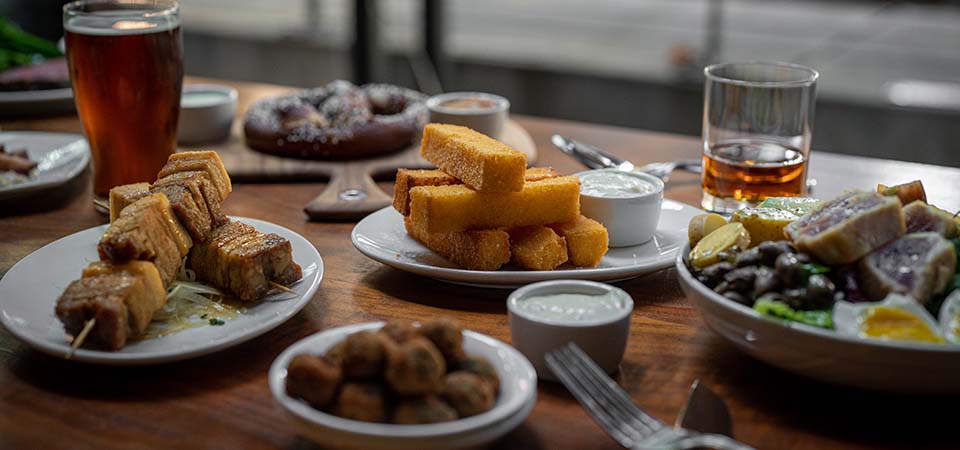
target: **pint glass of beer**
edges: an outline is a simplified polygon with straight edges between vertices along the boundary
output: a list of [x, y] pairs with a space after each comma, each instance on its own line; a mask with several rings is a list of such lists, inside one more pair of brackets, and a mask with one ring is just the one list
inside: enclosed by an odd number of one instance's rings
[[92, 151], [94, 176], [94, 195], [103, 200], [114, 186], [136, 182], [153, 181], [170, 154], [176, 150], [176, 136], [183, 74], [180, 29], [179, 4], [173, 0], [84, 0], [65, 4], [63, 18], [67, 56], [77, 109]]

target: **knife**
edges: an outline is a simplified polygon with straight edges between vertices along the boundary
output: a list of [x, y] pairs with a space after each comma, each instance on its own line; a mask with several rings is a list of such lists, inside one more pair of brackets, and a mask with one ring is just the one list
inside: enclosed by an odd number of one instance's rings
[[733, 438], [732, 422], [729, 411], [725, 403], [720, 397], [698, 380], [695, 380], [691, 386], [686, 402], [678, 416], [674, 425], [677, 428], [682, 428], [704, 433], [722, 434]]
[[573, 157], [591, 169], [611, 168], [626, 171], [636, 171], [648, 173], [665, 180], [673, 170], [680, 169], [695, 173], [700, 173], [701, 161], [696, 159], [671, 162], [654, 163], [639, 167], [624, 159], [605, 151], [578, 141], [555, 134], [551, 137], [552, 144], [565, 153]]

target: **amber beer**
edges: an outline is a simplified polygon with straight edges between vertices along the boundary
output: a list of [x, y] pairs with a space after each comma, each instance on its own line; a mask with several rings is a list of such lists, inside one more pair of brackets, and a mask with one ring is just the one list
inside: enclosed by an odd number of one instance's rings
[[159, 170], [176, 148], [176, 135], [183, 73], [178, 4], [173, 2], [118, 3], [109, 1], [81, 1], [64, 6], [64, 20], [67, 55], [77, 109], [91, 147], [94, 167], [94, 195], [104, 199], [112, 187], [123, 184], [154, 180]]

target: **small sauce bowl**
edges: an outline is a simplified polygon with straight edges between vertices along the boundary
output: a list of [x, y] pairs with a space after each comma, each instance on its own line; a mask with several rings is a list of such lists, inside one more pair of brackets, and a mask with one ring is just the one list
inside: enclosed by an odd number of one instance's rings
[[[628, 172], [615, 169], [595, 169], [574, 174], [581, 180], [581, 211], [583, 215], [598, 221], [608, 229], [610, 247], [626, 247], [642, 244], [653, 238], [659, 222], [664, 186], [663, 181], [654, 176], [639, 172]], [[609, 193], [591, 192], [585, 180], [609, 173], [613, 183], [625, 177], [636, 179], [639, 184], [649, 186], [650, 190], [642, 192], [622, 192], [614, 194]]]
[[493, 138], [500, 138], [504, 129], [510, 106], [510, 102], [502, 96], [478, 92], [452, 92], [433, 96], [426, 101], [430, 114], [430, 122], [459, 125], [468, 127]]
[[187, 145], [200, 144], [223, 141], [229, 137], [236, 112], [238, 99], [238, 91], [232, 87], [213, 84], [191, 84], [183, 86], [178, 126], [178, 142]]
[[[540, 379], [557, 381], [552, 372], [546, 365], [544, 358], [545, 354], [573, 341], [608, 373], [614, 373], [618, 368], [623, 356], [629, 335], [630, 319], [634, 304], [631, 296], [621, 289], [598, 282], [575, 280], [555, 280], [530, 284], [512, 292], [507, 299], [508, 317], [513, 345], [532, 362]], [[576, 302], [574, 297], [558, 298], [562, 294], [590, 297], [594, 304], [601, 304], [599, 312], [579, 311], [573, 306]], [[589, 306], [588, 300], [583, 300], [583, 307]], [[536, 303], [527, 303], [535, 298]]]

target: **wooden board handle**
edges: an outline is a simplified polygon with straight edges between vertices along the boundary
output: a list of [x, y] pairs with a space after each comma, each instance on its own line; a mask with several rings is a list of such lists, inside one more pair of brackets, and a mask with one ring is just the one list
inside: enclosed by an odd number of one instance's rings
[[348, 163], [343, 165], [341, 170], [334, 171], [326, 188], [320, 195], [308, 203], [304, 209], [310, 220], [347, 220], [361, 218], [392, 203], [392, 197], [388, 196], [374, 181], [369, 174], [365, 164]]

